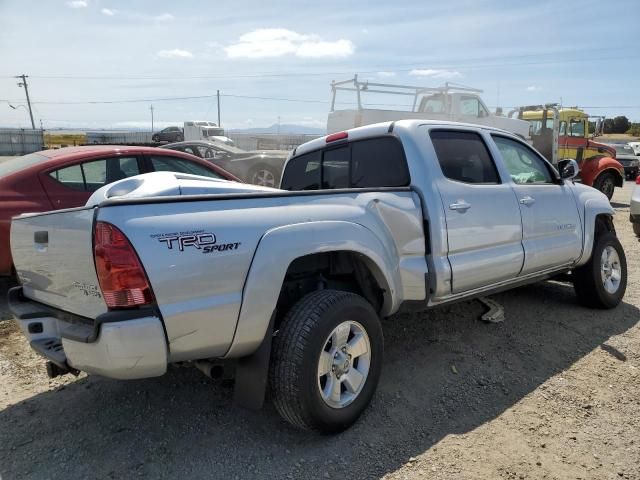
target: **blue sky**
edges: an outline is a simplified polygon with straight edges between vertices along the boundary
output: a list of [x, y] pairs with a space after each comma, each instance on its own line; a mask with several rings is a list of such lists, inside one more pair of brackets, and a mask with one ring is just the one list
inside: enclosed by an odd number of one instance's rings
[[[50, 102], [119, 101], [214, 95], [218, 88], [222, 94], [222, 124], [229, 128], [265, 126], [278, 122], [324, 127], [330, 100], [329, 81], [347, 79], [357, 72], [361, 78], [402, 84], [437, 86], [449, 80], [484, 89], [483, 99], [492, 107], [563, 101], [564, 105], [584, 105], [591, 114], [623, 115], [640, 122], [640, 1], [473, 1], [335, 2], [195, 1], [41, 0], [0, 0], [0, 126], [29, 126], [23, 91], [12, 76], [27, 73], [37, 124], [41, 119], [45, 127], [125, 128], [150, 126], [150, 103], [154, 105], [156, 126], [175, 124], [188, 119], [216, 120], [215, 98], [104, 104], [54, 104]], [[279, 100], [241, 97], [265, 97]]]

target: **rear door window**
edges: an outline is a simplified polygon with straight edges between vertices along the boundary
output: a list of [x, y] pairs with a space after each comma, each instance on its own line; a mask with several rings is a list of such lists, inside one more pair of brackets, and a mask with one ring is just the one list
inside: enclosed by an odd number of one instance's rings
[[71, 189], [80, 191], [93, 192], [105, 185], [140, 173], [137, 157], [114, 157], [86, 162], [53, 171], [49, 175], [63, 185]]
[[483, 139], [478, 133], [465, 131], [445, 130], [434, 130], [429, 133], [442, 171], [445, 177], [451, 180], [472, 184], [496, 184], [500, 182], [496, 168]]
[[401, 187], [409, 185], [410, 179], [403, 148], [399, 140], [391, 136], [355, 141], [342, 146], [312, 152], [290, 159], [286, 166], [281, 184], [281, 189], [292, 190], [305, 190], [355, 188]]
[[84, 179], [81, 165], [78, 164], [53, 171], [49, 175], [63, 185], [71, 189], [76, 190], [85, 191]]

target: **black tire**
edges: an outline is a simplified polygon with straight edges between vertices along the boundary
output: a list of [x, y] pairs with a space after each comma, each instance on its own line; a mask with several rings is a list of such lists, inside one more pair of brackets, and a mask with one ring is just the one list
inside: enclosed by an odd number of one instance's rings
[[633, 228], [634, 234], [639, 237], [640, 237], [640, 223], [635, 223], [633, 224]]
[[[325, 433], [336, 433], [344, 430], [354, 423], [370, 403], [376, 389], [382, 368], [383, 344], [383, 334], [378, 315], [365, 299], [353, 293], [333, 290], [320, 290], [306, 295], [294, 305], [284, 318], [274, 339], [270, 372], [270, 384], [274, 405], [281, 416], [291, 424], [301, 429]], [[365, 330], [369, 338], [371, 349], [371, 361], [364, 385], [353, 401], [342, 408], [331, 407], [323, 400], [318, 383], [318, 363], [327, 338], [336, 327], [347, 320], [358, 322]]]
[[155, 142], [159, 142], [159, 137], [157, 135], [153, 135], [152, 137], [152, 141]]
[[615, 190], [616, 179], [613, 173], [608, 172], [604, 172], [599, 175], [593, 183], [593, 187], [606, 195], [610, 201]]
[[[618, 239], [614, 233], [610, 232], [606, 232], [597, 237], [590, 260], [584, 265], [574, 270], [572, 274], [574, 287], [579, 303], [590, 308], [607, 309], [616, 307], [620, 302], [625, 294], [627, 282], [627, 267], [625, 253]], [[621, 277], [619, 285], [615, 293], [611, 293], [606, 290], [603, 284], [601, 270], [601, 259], [603, 251], [609, 246], [614, 248], [619, 258], [619, 263], [621, 271]]]
[[176, 137], [176, 142], [180, 142], [184, 141], [184, 135], [182, 134], [178, 134]]

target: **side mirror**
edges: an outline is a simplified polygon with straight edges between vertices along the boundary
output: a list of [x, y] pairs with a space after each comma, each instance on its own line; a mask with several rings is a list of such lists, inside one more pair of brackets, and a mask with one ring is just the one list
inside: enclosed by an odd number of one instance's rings
[[573, 159], [565, 159], [558, 162], [560, 170], [560, 175], [563, 180], [571, 180], [578, 176], [579, 172], [579, 167], [577, 162]]

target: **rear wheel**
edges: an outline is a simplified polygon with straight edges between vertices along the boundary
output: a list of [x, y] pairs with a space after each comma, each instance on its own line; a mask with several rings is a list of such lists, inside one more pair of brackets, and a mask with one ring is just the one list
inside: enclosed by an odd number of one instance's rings
[[626, 290], [627, 278], [627, 269], [625, 253], [615, 234], [607, 231], [596, 238], [592, 254], [589, 262], [575, 270], [572, 274], [575, 289], [579, 302], [587, 307], [605, 309], [613, 308], [619, 304], [623, 297]]
[[606, 195], [610, 201], [612, 197], [615, 189], [616, 180], [614, 174], [608, 172], [604, 172], [598, 176], [592, 186]]
[[283, 418], [298, 428], [326, 433], [334, 433], [344, 430], [356, 421], [369, 404], [377, 386], [382, 366], [383, 336], [379, 319], [372, 307], [365, 299], [353, 293], [333, 290], [320, 290], [307, 295], [294, 305], [283, 320], [274, 339], [270, 383], [275, 407]]
[[274, 187], [274, 188], [278, 186], [279, 176], [277, 172], [271, 167], [265, 165], [261, 165], [253, 168], [250, 172], [248, 176], [248, 182], [252, 184], [269, 187]]

